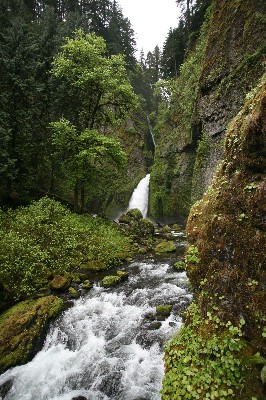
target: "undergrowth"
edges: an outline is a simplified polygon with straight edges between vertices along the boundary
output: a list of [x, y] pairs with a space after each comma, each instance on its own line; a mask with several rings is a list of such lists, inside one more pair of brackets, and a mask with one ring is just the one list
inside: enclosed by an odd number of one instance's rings
[[91, 269], [96, 268], [106, 269], [111, 266], [120, 265], [121, 259], [125, 259], [130, 255], [131, 245], [129, 239], [123, 236], [116, 226], [109, 221], [87, 215], [77, 215], [72, 213], [58, 202], [45, 197], [29, 206], [20, 208], [16, 210], [0, 211], [0, 285], [2, 298], [3, 292], [9, 300], [16, 301], [27, 298], [37, 292], [40, 287], [46, 283], [47, 277], [53, 275], [70, 273], [81, 268]]
[[229, 321], [225, 323], [213, 312], [208, 312], [204, 321], [202, 320], [202, 316], [196, 304], [192, 303], [187, 312], [187, 319], [189, 323], [183, 327], [177, 336], [172, 339], [167, 346], [164, 359], [166, 368], [165, 376], [163, 381], [162, 400], [211, 399], [225, 400], [234, 398], [236, 393], [243, 387], [243, 379], [244, 367], [241, 361], [240, 351], [245, 347], [245, 342], [242, 338], [242, 328], [245, 323], [243, 318], [239, 319], [239, 323], [236, 327]]

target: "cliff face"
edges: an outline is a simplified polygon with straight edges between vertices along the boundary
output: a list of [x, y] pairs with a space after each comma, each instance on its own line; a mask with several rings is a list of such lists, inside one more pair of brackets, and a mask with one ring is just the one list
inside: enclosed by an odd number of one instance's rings
[[[247, 0], [218, 0], [213, 2], [212, 9], [208, 11], [212, 16], [203, 28], [200, 41], [181, 68], [181, 73], [176, 82], [172, 95], [171, 103], [166, 112], [165, 123], [158, 127], [159, 132], [154, 166], [151, 177], [151, 214], [157, 218], [177, 217], [181, 214], [186, 216], [192, 204], [201, 197], [210, 184], [213, 175], [224, 154], [223, 146], [225, 131], [229, 122], [240, 110], [244, 103], [245, 95], [255, 86], [262, 75], [265, 67], [264, 63], [266, 46], [266, 3], [262, 0], [251, 2]], [[187, 101], [180, 92], [180, 86], [188, 95]]]
[[[185, 326], [169, 346], [166, 353], [166, 375], [164, 380], [163, 399], [216, 398], [222, 399], [233, 398], [237, 400], [265, 400], [266, 364], [266, 256], [265, 252], [266, 244], [266, 74], [259, 85], [249, 94], [242, 110], [230, 124], [227, 131], [224, 149], [224, 159], [210, 188], [199, 202], [195, 204], [190, 213], [187, 225], [187, 231], [189, 246], [186, 257], [187, 271], [195, 291], [195, 299], [187, 314]], [[184, 397], [171, 397], [177, 388], [184, 391]], [[192, 397], [186, 396], [187, 387], [191, 387]], [[183, 379], [185, 371], [190, 371], [186, 383]]]

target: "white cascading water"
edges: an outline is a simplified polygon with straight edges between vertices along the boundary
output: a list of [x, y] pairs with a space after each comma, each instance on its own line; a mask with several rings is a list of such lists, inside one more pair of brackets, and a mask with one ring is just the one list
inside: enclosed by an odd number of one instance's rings
[[133, 193], [129, 202], [128, 210], [130, 209], [137, 208], [140, 210], [144, 218], [147, 216], [149, 199], [149, 190], [150, 174], [147, 174], [139, 183], [133, 192]]
[[[9, 370], [0, 376], [0, 387], [6, 383], [13, 386], [0, 400], [71, 400], [76, 399], [99, 400], [159, 400], [163, 370], [163, 344], [179, 330], [181, 322], [180, 315], [192, 298], [188, 291], [186, 273], [178, 273], [167, 263], [157, 262], [150, 260], [132, 264], [128, 267], [129, 279], [118, 287], [106, 289], [96, 286], [85, 296], [75, 301], [73, 307], [64, 312], [51, 327], [42, 350], [27, 364]], [[153, 328], [156, 306], [160, 304], [175, 304], [171, 314], [158, 329]]]

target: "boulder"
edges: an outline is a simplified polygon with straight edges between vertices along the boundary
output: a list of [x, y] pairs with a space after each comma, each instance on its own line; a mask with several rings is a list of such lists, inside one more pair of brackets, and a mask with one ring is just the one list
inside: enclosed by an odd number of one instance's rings
[[107, 288], [115, 285], [121, 281], [121, 277], [116, 275], [114, 276], [106, 276], [103, 278], [102, 285], [105, 288]]
[[68, 278], [64, 276], [58, 275], [54, 277], [54, 278], [50, 283], [50, 287], [52, 290], [59, 291], [64, 291], [68, 289], [70, 285], [70, 282]]
[[176, 246], [174, 242], [172, 241], [161, 241], [155, 248], [155, 252], [158, 253], [164, 253], [175, 252], [176, 250]]
[[49, 296], [34, 300], [26, 300], [15, 305], [0, 316], [0, 373], [11, 367], [25, 363], [34, 355], [34, 349], [38, 342], [41, 340], [50, 320], [56, 316], [63, 308], [63, 301], [55, 296]]
[[161, 316], [166, 317], [168, 317], [170, 314], [172, 310], [173, 306], [174, 305], [158, 305], [156, 308], [156, 313]]

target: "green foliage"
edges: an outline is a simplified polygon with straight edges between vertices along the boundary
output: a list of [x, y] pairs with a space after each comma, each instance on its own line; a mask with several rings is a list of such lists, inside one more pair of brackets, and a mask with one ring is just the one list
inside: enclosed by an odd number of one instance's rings
[[166, 352], [164, 359], [166, 368], [166, 373], [163, 381], [162, 400], [211, 399], [217, 399], [221, 400], [232, 399], [235, 395], [243, 387], [243, 377], [244, 367], [241, 363], [240, 352], [245, 347], [245, 343], [242, 339], [242, 327], [245, 322], [242, 318], [236, 327], [229, 320], [225, 325], [215, 313], [208, 312], [204, 321], [197, 307], [194, 303], [189, 307], [187, 314], [190, 322], [182, 328], [178, 335], [167, 345]]
[[1, 223], [0, 228], [0, 283], [4, 289], [5, 296], [13, 301], [26, 298], [38, 292], [39, 288], [48, 283], [46, 278], [49, 271], [54, 275], [63, 275], [81, 268], [91, 261], [101, 263], [106, 269], [110, 266], [119, 264], [119, 260], [127, 258], [131, 250], [130, 241], [121, 234], [117, 227], [110, 222], [88, 216], [74, 215], [59, 203], [46, 197], [37, 202], [34, 202], [31, 206], [8, 212], [1, 211], [0, 216]]
[[68, 38], [66, 44], [62, 46], [62, 51], [54, 60], [53, 65], [52, 74], [59, 78], [66, 79], [69, 84], [78, 89], [77, 96], [80, 102], [80, 108], [77, 112], [77, 121], [71, 121], [77, 125], [78, 129], [92, 128], [96, 125], [98, 126], [113, 125], [122, 121], [137, 104], [137, 100], [131, 86], [126, 72], [124, 59], [122, 55], [114, 55], [110, 57], [103, 56], [107, 51], [104, 39], [93, 34], [86, 34], [80, 29], [75, 32], [75, 38]]
[[117, 139], [108, 137], [101, 135], [98, 131], [86, 129], [82, 132], [78, 133], [75, 127], [68, 121], [62, 118], [61, 120], [50, 124], [53, 132], [52, 141], [55, 147], [55, 153], [60, 153], [65, 155], [65, 169], [71, 174], [69, 177], [76, 185], [80, 180], [85, 181], [93, 180], [91, 171], [95, 172], [95, 168], [103, 168], [105, 161], [112, 162], [118, 167], [125, 165], [126, 159], [126, 155]]
[[184, 261], [181, 260], [177, 262], [174, 264], [174, 269], [178, 271], [184, 271], [186, 269], [186, 265]]
[[189, 246], [188, 250], [187, 250], [185, 258], [186, 264], [199, 264], [200, 262], [199, 251], [197, 247], [193, 245], [192, 245], [190, 246]]

